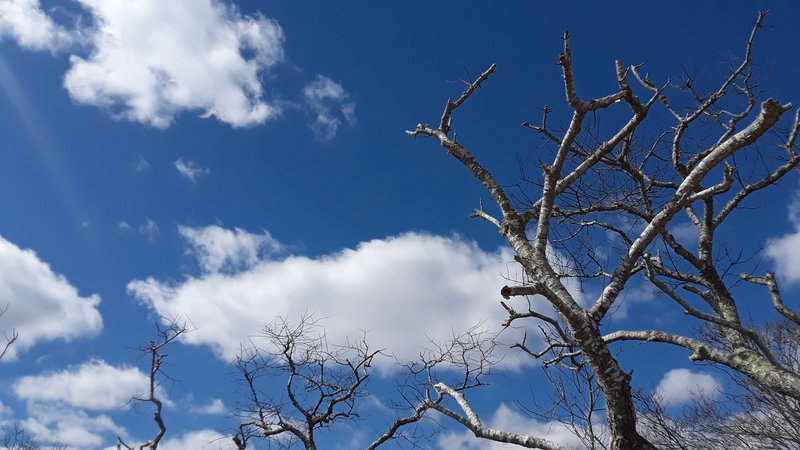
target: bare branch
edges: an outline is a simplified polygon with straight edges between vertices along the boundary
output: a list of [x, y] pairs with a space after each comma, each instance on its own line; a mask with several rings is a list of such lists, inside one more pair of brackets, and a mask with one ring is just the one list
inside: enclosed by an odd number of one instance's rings
[[[158, 340], [150, 341], [147, 345], [140, 347], [139, 351], [150, 357], [150, 365], [148, 381], [148, 389], [145, 396], [132, 398], [136, 402], [151, 403], [154, 407], [154, 415], [153, 419], [159, 429], [153, 438], [139, 445], [140, 450], [147, 449], [156, 450], [166, 431], [166, 426], [162, 415], [163, 401], [159, 399], [157, 390], [160, 385], [159, 375], [163, 375], [162, 366], [168, 355], [163, 350], [178, 340], [182, 335], [192, 331], [186, 324], [180, 324], [172, 319], [166, 328], [156, 324], [156, 328]], [[118, 448], [123, 447], [129, 450], [133, 449], [118, 436]]]
[[769, 271], [764, 277], [760, 277], [742, 273], [741, 278], [749, 282], [766, 286], [769, 288], [770, 294], [773, 301], [774, 308], [782, 315], [796, 324], [800, 326], [800, 314], [793, 311], [784, 304], [775, 278], [775, 274]]

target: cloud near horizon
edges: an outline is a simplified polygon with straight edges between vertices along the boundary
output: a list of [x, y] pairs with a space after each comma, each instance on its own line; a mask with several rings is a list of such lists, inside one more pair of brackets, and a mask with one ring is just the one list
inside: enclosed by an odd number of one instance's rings
[[[127, 438], [127, 432], [107, 415], [99, 412], [127, 409], [132, 406], [131, 398], [145, 394], [150, 378], [138, 368], [125, 365], [117, 367], [109, 364], [102, 360], [95, 359], [76, 366], [71, 366], [63, 370], [20, 377], [11, 387], [16, 397], [26, 402], [28, 417], [21, 422], [22, 426], [41, 442], [57, 442], [79, 448], [96, 448], [116, 436]], [[164, 391], [159, 389], [158, 396], [167, 405], [173, 405]]]
[[[292, 256], [274, 260], [272, 251], [262, 252], [259, 247], [280, 248], [268, 234], [253, 235], [239, 229], [232, 231], [212, 226], [195, 228], [181, 227], [180, 231], [189, 241], [189, 252], [195, 255], [202, 270], [198, 276], [188, 275], [181, 281], [159, 281], [152, 277], [128, 283], [128, 292], [148, 306], [160, 317], [176, 317], [191, 320], [198, 330], [186, 335], [184, 343], [210, 346], [220, 358], [230, 360], [238, 354], [242, 344], [280, 316], [293, 322], [310, 313], [321, 320], [329, 341], [334, 344], [358, 337], [364, 330], [371, 348], [383, 348], [401, 360], [415, 360], [431, 341], [444, 342], [480, 323], [497, 332], [506, 313], [499, 304], [499, 289], [508, 282], [504, 277], [517, 269], [509, 250], [486, 252], [472, 242], [461, 238], [412, 233], [360, 243], [357, 247], [318, 257]], [[533, 363], [532, 359], [509, 351], [503, 362], [509, 368]], [[373, 363], [383, 370], [394, 370], [395, 360], [387, 357]], [[508, 330], [502, 338], [513, 339], [519, 330]]]

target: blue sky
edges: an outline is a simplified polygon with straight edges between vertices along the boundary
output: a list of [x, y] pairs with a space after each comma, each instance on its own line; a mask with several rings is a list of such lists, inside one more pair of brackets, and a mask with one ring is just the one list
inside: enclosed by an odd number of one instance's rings
[[[412, 359], [430, 338], [442, 340], [481, 321], [495, 328], [503, 318], [498, 289], [517, 273], [512, 256], [492, 226], [466, 216], [487, 197], [478, 183], [432, 141], [407, 137], [402, 131], [437, 121], [446, 99], [464, 88], [454, 80], [473, 78], [494, 62], [498, 71], [454, 118], [459, 136], [504, 184], [519, 178], [517, 159], [533, 159], [538, 138], [518, 125], [539, 120], [541, 105], [553, 106], [553, 124], [568, 117], [556, 58], [563, 29], [570, 29], [579, 94], [603, 96], [615, 90], [614, 59], [643, 64], [654, 79], [679, 78], [683, 70], [717, 79], [741, 52], [758, 8], [771, 10], [756, 46], [757, 64], [771, 97], [798, 104], [800, 5], [795, 2], [670, 2], [669, 8], [641, 2], [463, 2], [275, 2], [199, 0], [84, 1], [0, 0], [0, 306], [8, 305], [0, 330], [18, 330], [21, 339], [0, 365], [0, 423], [22, 422], [36, 438], [54, 437], [79, 449], [112, 446], [118, 433], [133, 441], [148, 439], [152, 428], [147, 407], [132, 408], [124, 401], [137, 390], [147, 363], [130, 348], [150, 340], [160, 315], [189, 319], [198, 328], [170, 352], [168, 373], [179, 382], [165, 384], [170, 448], [194, 448], [236, 425], [230, 413], [241, 398], [228, 364], [242, 341], [281, 314], [293, 320], [308, 311], [324, 318], [330, 339], [340, 341], [365, 329], [374, 347], [386, 347], [399, 359]], [[800, 220], [790, 215], [798, 199], [797, 179], [792, 175], [740, 213], [729, 236], [744, 249], [797, 248]], [[545, 380], [533, 362], [509, 352], [497, 382], [475, 395], [482, 414], [499, 423], [532, 431], [547, 428], [518, 409]], [[658, 363], [652, 362], [652, 349], [626, 348], [622, 362], [636, 368], [637, 386], [679, 390], [676, 386], [721, 384], [719, 372], [689, 365], [684, 352], [658, 347]], [[681, 311], [635, 288], [614, 320], [623, 325], [646, 319], [683, 327]], [[800, 278], [791, 251], [768, 250], [761, 267], [774, 267], [790, 289]], [[326, 439], [347, 448], [352, 439], [363, 445], [382, 424], [377, 405], [371, 421], [358, 432], [346, 426]], [[378, 368], [377, 394], [389, 393], [394, 367], [389, 359]], [[444, 422], [450, 441], [470, 445], [463, 431]], [[99, 379], [119, 382], [103, 390]], [[444, 447], [435, 437], [427, 446]]]

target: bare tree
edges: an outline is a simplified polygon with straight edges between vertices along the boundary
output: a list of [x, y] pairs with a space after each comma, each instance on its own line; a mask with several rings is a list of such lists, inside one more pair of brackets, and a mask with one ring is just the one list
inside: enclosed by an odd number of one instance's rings
[[10, 424], [0, 426], [0, 447], [4, 450], [59, 450], [66, 449], [67, 446], [59, 444], [44, 445], [29, 435], [24, 428], [17, 421]]
[[496, 335], [485, 328], [484, 324], [480, 323], [462, 333], [454, 335], [451, 339], [443, 343], [431, 342], [430, 348], [420, 354], [419, 360], [405, 365], [407, 378], [397, 386], [403, 402], [393, 402], [393, 408], [399, 412], [411, 410], [410, 414], [398, 417], [366, 450], [371, 450], [391, 440], [403, 439], [416, 447], [416, 441], [429, 439], [432, 435], [418, 430], [406, 431], [409, 425], [414, 425], [424, 419], [431, 410], [452, 418], [460, 422], [475, 433], [491, 433], [495, 431], [482, 426], [476, 413], [466, 420], [455, 411], [468, 403], [462, 401], [465, 391], [486, 385], [484, 380], [491, 375], [493, 369], [500, 360], [497, 350], [498, 344], [495, 339]]
[[[613, 93], [587, 100], [579, 96], [568, 32], [563, 34], [563, 52], [558, 56], [570, 118], [565, 129], [556, 131], [547, 121], [553, 109], [545, 107], [541, 125], [522, 124], [544, 138], [539, 173], [512, 187], [502, 185], [481, 163], [453, 131], [453, 116], [496, 70], [495, 64], [470, 83], [457, 100], [449, 99], [437, 125], [420, 124], [408, 135], [433, 137], [484, 186], [499, 209], [499, 216], [480, 208], [473, 215], [494, 224], [513, 250], [529, 281], [501, 288], [509, 326], [537, 319], [547, 333], [546, 349], [531, 348], [526, 340], [517, 346], [534, 356], [576, 371], [590, 371], [603, 396], [611, 449], [647, 449], [656, 447], [638, 429], [630, 371], [619, 366], [611, 344], [629, 341], [665, 343], [687, 349], [691, 360], [719, 364], [756, 382], [766, 390], [800, 400], [800, 372], [778, 360], [761, 332], [743, 322], [733, 288], [741, 280], [729, 275], [743, 260], [730, 256], [719, 231], [750, 196], [778, 182], [800, 163], [795, 143], [800, 123], [800, 110], [786, 126], [780, 120], [793, 106], [770, 98], [762, 101], [760, 87], [753, 77], [752, 51], [757, 33], [761, 30], [765, 15], [761, 12], [746, 43], [745, 51], [715, 88], [705, 92], [693, 77], [658, 84], [641, 72], [641, 66], [626, 66], [620, 61], [615, 62], [617, 85]], [[604, 331], [609, 313], [634, 281], [650, 284], [698, 324], [717, 331], [718, 341], [657, 329]], [[464, 396], [445, 383], [435, 383], [436, 392], [454, 399], [464, 413], [452, 416], [480, 437], [535, 448], [559, 448], [553, 441], [489, 429], [481, 424]], [[741, 279], [767, 287], [775, 313], [800, 326], [800, 316], [783, 302], [775, 277], [769, 273], [763, 276], [744, 274]], [[567, 278], [598, 286], [601, 292], [588, 307], [582, 307], [564, 282]], [[684, 246], [668, 228], [681, 216], [686, 217], [698, 233], [695, 249]], [[600, 117], [605, 109], [619, 117], [626, 108], [630, 113], [612, 133], [602, 133], [589, 118]], [[553, 306], [553, 315], [518, 304], [518, 297], [541, 295]], [[672, 120], [659, 134], [647, 131], [660, 124], [656, 118], [648, 129], [641, 126], [656, 108]], [[569, 257], [566, 265], [553, 256], [554, 252]]]
[[[149, 403], [153, 405], [154, 411], [153, 419], [157, 426], [157, 431], [153, 438], [144, 442], [137, 447], [141, 450], [147, 449], [156, 450], [166, 431], [166, 426], [162, 414], [163, 402], [159, 397], [158, 389], [161, 385], [161, 377], [169, 377], [162, 371], [162, 366], [168, 355], [164, 350], [176, 341], [182, 335], [192, 330], [184, 324], [180, 324], [172, 319], [165, 328], [156, 323], [157, 339], [139, 348], [143, 355], [149, 357], [150, 362], [149, 369], [148, 386], [145, 395], [132, 398], [134, 403]], [[118, 437], [117, 449], [133, 450], [134, 448], [123, 441], [121, 437]]]
[[[357, 399], [364, 394], [364, 385], [370, 375], [370, 368], [374, 358], [380, 355], [380, 350], [371, 350], [364, 339], [338, 346], [330, 345], [317, 319], [305, 315], [295, 326], [280, 318], [266, 327], [258, 337], [253, 339], [250, 346], [244, 349], [234, 363], [244, 381], [248, 399], [239, 409], [243, 419], [233, 439], [239, 449], [247, 449], [251, 438], [263, 438], [280, 447], [289, 447], [298, 442], [306, 449], [316, 449], [317, 432], [338, 423], [358, 418]], [[286, 380], [282, 394], [272, 394], [267, 390], [277, 380]]]
[[38, 450], [42, 448], [40, 444], [30, 436], [20, 424], [16, 422], [0, 427], [2, 434], [0, 437], [0, 448], [11, 450]]

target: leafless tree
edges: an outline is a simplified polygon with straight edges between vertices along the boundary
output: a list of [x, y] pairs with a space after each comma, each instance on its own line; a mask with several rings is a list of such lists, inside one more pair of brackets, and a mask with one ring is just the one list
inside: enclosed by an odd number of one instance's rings
[[[149, 369], [148, 386], [145, 395], [133, 398], [134, 403], [149, 403], [153, 405], [154, 411], [153, 419], [158, 429], [153, 438], [144, 442], [138, 446], [139, 450], [156, 450], [166, 431], [166, 426], [162, 414], [163, 403], [159, 396], [158, 389], [161, 385], [162, 377], [169, 377], [162, 371], [162, 366], [168, 355], [165, 351], [167, 347], [176, 342], [180, 336], [192, 330], [185, 324], [181, 324], [173, 320], [166, 326], [156, 325], [157, 339], [139, 348], [143, 355], [149, 357], [150, 362]], [[121, 437], [118, 437], [117, 449], [133, 450], [134, 448], [123, 441]]]
[[[260, 336], [252, 339], [251, 345], [243, 349], [235, 364], [244, 382], [248, 399], [240, 408], [239, 412], [243, 419], [233, 439], [238, 449], [246, 449], [253, 438], [263, 438], [280, 447], [289, 447], [299, 442], [305, 449], [316, 449], [317, 432], [338, 423], [358, 418], [357, 399], [364, 394], [364, 386], [370, 375], [370, 368], [374, 358], [380, 355], [380, 350], [371, 350], [363, 339], [340, 346], [329, 344], [319, 322], [311, 316], [305, 316], [294, 325], [280, 318], [264, 328]], [[282, 393], [269, 393], [276, 380], [286, 380]]]
[[485, 379], [490, 376], [494, 367], [500, 360], [497, 350], [496, 336], [480, 323], [460, 334], [456, 334], [445, 343], [431, 342], [430, 348], [420, 354], [419, 360], [405, 365], [407, 379], [397, 386], [403, 402], [397, 402], [392, 405], [399, 413], [408, 410], [410, 414], [404, 415], [400, 414], [384, 433], [368, 446], [366, 450], [372, 450], [391, 440], [402, 439], [415, 446], [417, 441], [430, 439], [430, 434], [418, 430], [406, 431], [409, 425], [416, 424], [425, 418], [431, 410], [455, 419], [474, 432], [479, 433], [496, 431], [481, 426], [480, 421], [474, 413], [468, 418], [464, 418], [456, 412], [459, 408], [470, 407], [464, 398], [465, 391], [486, 385]]
[[11, 450], [38, 450], [42, 448], [39, 443], [26, 433], [23, 427], [21, 427], [19, 423], [15, 422], [14, 423], [0, 427], [0, 431], [2, 431], [2, 436], [0, 436], [0, 448]]
[[[554, 129], [548, 119], [554, 110], [545, 106], [541, 125], [522, 124], [542, 137], [540, 172], [511, 187], [502, 185], [453, 130], [453, 116], [496, 70], [495, 64], [470, 83], [457, 100], [449, 99], [437, 125], [420, 124], [408, 135], [433, 137], [484, 186], [499, 210], [499, 214], [479, 208], [473, 215], [494, 224], [513, 250], [529, 281], [501, 288], [509, 326], [537, 319], [547, 331], [547, 346], [541, 351], [525, 340], [518, 346], [531, 355], [576, 371], [590, 371], [603, 396], [611, 449], [648, 449], [656, 447], [638, 429], [630, 371], [621, 368], [611, 346], [628, 341], [667, 343], [688, 350], [690, 360], [719, 364], [756, 382], [765, 389], [796, 400], [800, 399], [800, 372], [779, 360], [759, 329], [743, 322], [734, 289], [740, 278], [729, 276], [742, 259], [730, 258], [720, 232], [737, 209], [754, 194], [774, 184], [798, 166], [800, 159], [795, 143], [800, 123], [800, 111], [789, 121], [780, 121], [793, 105], [765, 99], [753, 75], [752, 50], [766, 14], [760, 13], [746, 42], [745, 51], [715, 88], [704, 90], [694, 78], [656, 83], [638, 67], [615, 62], [617, 86], [611, 94], [587, 100], [579, 96], [568, 32], [563, 34], [563, 52], [558, 56], [570, 118], [564, 130]], [[648, 283], [699, 325], [716, 331], [717, 341], [664, 329], [618, 330], [606, 333], [607, 317], [634, 282]], [[558, 448], [557, 444], [536, 436], [524, 436], [488, 428], [480, 423], [465, 397], [446, 383], [434, 383], [438, 394], [455, 399], [463, 413], [451, 416], [480, 437], [535, 448]], [[774, 274], [743, 274], [740, 280], [765, 286], [775, 311], [796, 326], [800, 324], [800, 316], [784, 303]], [[597, 286], [601, 292], [588, 307], [582, 307], [567, 286], [565, 278]], [[681, 216], [686, 217], [698, 233], [695, 249], [684, 245], [668, 228]], [[554, 314], [534, 310], [519, 302], [521, 297], [541, 295], [553, 306]], [[610, 133], [601, 132], [590, 119], [601, 117], [604, 110], [618, 126]], [[660, 125], [659, 114], [672, 121], [659, 134], [649, 131]], [[566, 265], [553, 254], [568, 256]]]
[[46, 449], [53, 450], [60, 450], [68, 448], [64, 445], [56, 444], [48, 445], [44, 445], [30, 436], [18, 422], [15, 422], [7, 425], [0, 426], [0, 447], [4, 450], [42, 450]]

